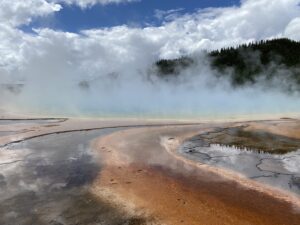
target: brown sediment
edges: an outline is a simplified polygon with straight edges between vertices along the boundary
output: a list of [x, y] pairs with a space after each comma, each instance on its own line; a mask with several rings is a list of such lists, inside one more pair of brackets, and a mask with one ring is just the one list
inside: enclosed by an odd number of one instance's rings
[[[123, 206], [133, 213], [150, 215], [167, 224], [186, 224], [190, 225], [197, 224], [271, 224], [300, 224], [300, 214], [292, 203], [300, 199], [290, 199], [282, 193], [264, 187], [230, 173], [223, 175], [221, 170], [215, 171], [213, 169], [184, 160], [173, 152], [173, 148], [184, 139], [200, 132], [209, 131], [206, 126], [191, 126], [183, 128], [178, 127], [166, 128], [143, 128], [121, 131], [97, 140], [94, 144], [95, 149], [99, 152], [102, 169], [91, 189], [93, 193], [99, 196], [113, 198], [115, 202], [121, 202]], [[168, 152], [161, 144], [161, 137], [165, 137], [171, 146]]]
[[300, 120], [292, 119], [288, 119], [284, 120], [277, 121], [259, 122], [251, 122], [247, 125], [250, 125], [245, 129], [250, 131], [257, 130], [262, 130], [270, 132], [276, 134], [286, 136], [292, 138], [300, 138]]

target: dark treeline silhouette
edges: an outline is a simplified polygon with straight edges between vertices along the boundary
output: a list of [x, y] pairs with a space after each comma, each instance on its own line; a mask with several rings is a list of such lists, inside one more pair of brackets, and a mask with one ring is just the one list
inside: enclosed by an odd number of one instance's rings
[[[238, 86], [255, 83], [260, 78], [263, 76], [267, 80], [277, 77], [281, 78], [288, 79], [300, 87], [300, 42], [295, 41], [285, 38], [280, 39], [264, 40], [258, 42], [245, 44], [235, 47], [226, 48], [206, 53], [211, 63], [212, 69], [216, 71], [216, 76], [230, 76], [233, 86]], [[188, 57], [185, 57], [173, 60], [161, 60], [155, 63], [160, 76], [176, 74], [178, 75], [180, 70], [184, 69], [196, 62], [196, 60]]]
[[192, 59], [188, 57], [181, 57], [181, 58], [169, 60], [165, 59], [160, 60], [156, 62], [156, 65], [158, 69], [159, 74], [162, 76], [174, 75], [178, 75], [182, 69], [184, 69], [190, 66], [194, 62], [193, 59]]

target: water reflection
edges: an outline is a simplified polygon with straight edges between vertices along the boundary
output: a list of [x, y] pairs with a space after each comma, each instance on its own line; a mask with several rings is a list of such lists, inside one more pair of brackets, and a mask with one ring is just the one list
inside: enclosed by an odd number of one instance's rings
[[45, 224], [58, 225], [71, 225], [75, 224], [79, 225], [96, 224], [133, 224], [137, 221], [143, 222], [142, 218], [130, 218], [126, 215], [118, 210], [108, 203], [97, 199], [89, 193], [86, 187], [95, 177], [101, 168], [95, 161], [92, 153], [89, 148], [89, 142], [93, 139], [100, 136], [108, 134], [119, 129], [107, 129], [95, 131], [66, 133], [64, 134], [55, 134], [34, 139], [7, 147], [6, 149], [2, 150], [6, 156], [0, 166], [0, 224], [11, 225], [30, 225], [34, 224], [41, 225]]
[[241, 173], [247, 177], [276, 187], [291, 191], [300, 195], [300, 150], [282, 155], [259, 153], [256, 151], [252, 151], [248, 149], [244, 149], [216, 144], [211, 144], [207, 145], [204, 141], [198, 138], [194, 138], [184, 142], [179, 151], [179, 152], [189, 159], [198, 161], [198, 162], [218, 167], [224, 168]]

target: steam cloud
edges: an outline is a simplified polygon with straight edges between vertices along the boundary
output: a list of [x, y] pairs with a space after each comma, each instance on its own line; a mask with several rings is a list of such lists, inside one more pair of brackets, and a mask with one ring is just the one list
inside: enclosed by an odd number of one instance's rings
[[[210, 67], [210, 63], [203, 53], [204, 49], [210, 50], [252, 41], [277, 37], [287, 37], [298, 39], [300, 24], [300, 9], [298, 0], [273, 0], [250, 0], [243, 1], [239, 7], [216, 8], [200, 10], [192, 14], [180, 15], [180, 11], [174, 9], [174, 16], [170, 16], [171, 11], [167, 12], [166, 21], [159, 27], [133, 28], [125, 25], [111, 28], [85, 30], [78, 33], [71, 33], [44, 28], [34, 29], [34, 33], [27, 33], [18, 28], [23, 24], [27, 24], [34, 17], [50, 15], [62, 9], [58, 1], [32, 0], [23, 8], [17, 7], [21, 0], [10, 4], [0, 3], [0, 12], [1, 40], [0, 47], [1, 62], [0, 75], [0, 102], [2, 111], [17, 113], [84, 115], [181, 116], [217, 116], [236, 114], [299, 112], [300, 104], [298, 95], [288, 95], [281, 91], [281, 81], [275, 81], [267, 88], [263, 82], [241, 89], [233, 89], [228, 80], [214, 77], [215, 72]], [[153, 63], [160, 58], [175, 58], [183, 55], [190, 55], [196, 58], [199, 63], [191, 67], [175, 78], [162, 81], [154, 75]], [[162, 18], [165, 13], [160, 13]]]

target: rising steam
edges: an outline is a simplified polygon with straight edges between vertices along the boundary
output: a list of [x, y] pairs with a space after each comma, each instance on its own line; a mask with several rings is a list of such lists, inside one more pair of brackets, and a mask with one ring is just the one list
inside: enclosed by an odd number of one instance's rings
[[112, 68], [111, 72], [101, 73], [87, 77], [88, 71], [82, 71], [76, 66], [57, 60], [53, 65], [45, 64], [43, 57], [39, 58], [34, 58], [34, 62], [30, 63], [30, 68], [26, 68], [21, 72], [29, 75], [26, 80], [22, 81], [22, 85], [8, 86], [2, 89], [1, 105], [4, 110], [8, 111], [46, 115], [51, 114], [78, 116], [137, 116], [160, 117], [212, 117], [257, 114], [290, 113], [297, 112], [300, 107], [298, 96], [283, 92], [280, 88], [280, 82], [274, 80], [272, 87], [267, 87], [263, 82], [241, 88], [233, 88], [228, 79], [216, 76], [204, 54], [200, 54], [195, 57], [198, 63], [167, 79], [161, 79], [157, 74], [151, 63], [140, 64], [140, 68], [136, 68], [130, 65], [119, 68]]

